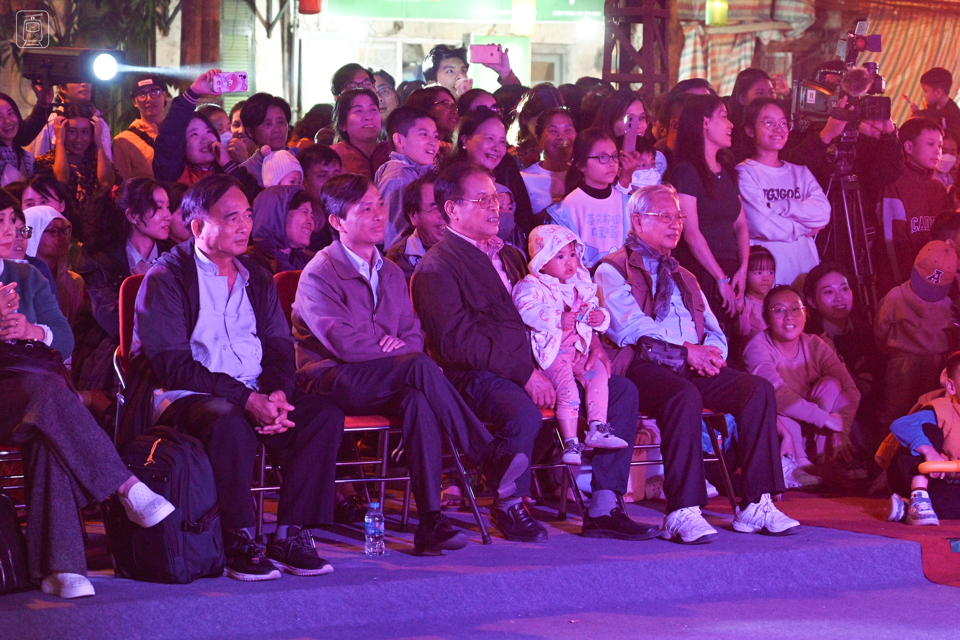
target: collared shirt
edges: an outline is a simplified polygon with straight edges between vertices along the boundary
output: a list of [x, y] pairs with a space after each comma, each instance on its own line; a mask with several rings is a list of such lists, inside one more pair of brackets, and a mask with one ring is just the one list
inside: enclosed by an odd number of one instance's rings
[[146, 257], [142, 256], [129, 240], [126, 242], [126, 252], [128, 267], [133, 275], [145, 274], [158, 258], [159, 254], [158, 246], [154, 242], [151, 250]]
[[418, 230], [415, 230], [406, 240], [404, 253], [411, 265], [415, 267], [426, 253], [426, 249], [422, 241], [419, 236]]
[[[675, 286], [669, 302], [669, 311], [662, 321], [646, 315], [641, 309], [632, 292], [631, 286], [613, 265], [600, 264], [595, 273], [594, 280], [598, 287], [598, 297], [611, 316], [610, 327], [606, 334], [619, 346], [634, 344], [643, 336], [649, 336], [679, 346], [687, 342], [694, 344], [699, 343], [694, 320], [691, 313], [684, 304], [679, 286]], [[706, 307], [704, 314], [704, 345], [718, 347], [726, 359], [728, 352], [727, 341], [705, 297], [701, 291]], [[651, 287], [655, 292], [657, 284], [657, 263], [644, 256], [644, 267], [650, 273], [652, 281]]]
[[376, 247], [373, 248], [374, 253], [373, 268], [362, 258], [343, 245], [346, 254], [351, 263], [369, 284], [373, 293], [374, 309], [377, 304], [377, 290], [379, 282], [379, 272], [383, 264], [383, 259], [380, 253]]
[[[263, 348], [257, 333], [257, 319], [246, 289], [250, 274], [240, 262], [234, 259], [238, 274], [232, 288], [228, 291], [228, 276], [220, 276], [219, 269], [199, 248], [195, 248], [195, 260], [198, 272], [199, 296], [200, 308], [197, 322], [191, 335], [191, 349], [194, 360], [212, 372], [227, 374], [254, 390], [258, 390], [258, 379], [262, 371], [261, 367]], [[196, 392], [182, 390], [172, 390], [166, 391], [158, 389], [155, 397], [156, 417], [160, 416], [171, 402]]]
[[512, 293], [513, 286], [510, 281], [505, 271], [502, 261], [499, 256], [499, 252], [505, 244], [503, 240], [496, 236], [491, 237], [487, 241], [482, 243], [467, 237], [448, 226], [447, 231], [451, 232], [468, 242], [479, 249], [490, 258], [493, 265], [508, 292]]

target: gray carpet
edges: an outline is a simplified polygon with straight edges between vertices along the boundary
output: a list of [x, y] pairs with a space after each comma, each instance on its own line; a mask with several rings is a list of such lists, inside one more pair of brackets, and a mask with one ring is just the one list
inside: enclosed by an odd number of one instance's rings
[[[658, 540], [635, 542], [581, 539], [577, 520], [554, 522], [546, 509], [538, 514], [547, 522], [551, 540], [540, 544], [510, 543], [494, 535], [494, 545], [483, 546], [474, 532], [467, 548], [441, 557], [412, 557], [411, 535], [388, 530], [388, 552], [380, 558], [364, 557], [360, 532], [342, 528], [321, 534], [320, 554], [334, 563], [334, 574], [307, 579], [286, 575], [278, 581], [250, 585], [223, 578], [173, 586], [117, 580], [107, 570], [92, 576], [98, 596], [66, 602], [34, 592], [0, 597], [0, 638], [41, 638], [411, 638], [415, 637], [592, 638], [635, 637], [692, 638], [843, 638], [847, 640], [914, 637], [957, 637], [939, 613], [958, 609], [960, 590], [934, 585], [922, 577], [919, 544], [808, 526], [795, 536], [779, 538], [734, 533], [725, 519], [710, 518], [722, 532], [713, 544], [690, 547]], [[630, 506], [631, 516], [657, 523], [663, 516], [651, 509]], [[467, 514], [454, 514], [469, 525]]]

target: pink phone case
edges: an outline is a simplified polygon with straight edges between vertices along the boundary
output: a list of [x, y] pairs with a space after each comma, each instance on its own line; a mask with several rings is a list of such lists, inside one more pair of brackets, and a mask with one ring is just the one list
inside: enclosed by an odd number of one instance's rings
[[495, 44], [474, 44], [470, 46], [470, 63], [493, 64], [499, 64], [502, 60], [502, 49], [501, 45]]
[[248, 91], [248, 81], [246, 72], [225, 72], [215, 75], [213, 81], [213, 90], [218, 93], [243, 92]]
[[625, 118], [626, 124], [626, 129], [624, 137], [623, 149], [624, 153], [633, 153], [636, 149], [636, 143], [639, 127], [639, 120], [636, 116], [628, 114]]

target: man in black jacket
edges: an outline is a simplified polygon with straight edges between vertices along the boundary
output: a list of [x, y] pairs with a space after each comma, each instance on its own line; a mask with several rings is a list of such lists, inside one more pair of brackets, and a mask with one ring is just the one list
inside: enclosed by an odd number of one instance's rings
[[[449, 225], [443, 237], [418, 264], [412, 282], [413, 301], [424, 330], [429, 353], [437, 361], [479, 418], [500, 427], [499, 434], [513, 453], [522, 453], [532, 459], [533, 446], [542, 426], [541, 408], [554, 408], [555, 387], [535, 365], [524, 322], [513, 303], [510, 289], [527, 274], [522, 254], [496, 237], [499, 223], [497, 191], [489, 170], [463, 161], [444, 169], [435, 186], [435, 198]], [[617, 505], [617, 493], [625, 493], [632, 449], [602, 449], [594, 452], [591, 506], [584, 518], [583, 536], [638, 540], [656, 537], [660, 528], [633, 522]], [[509, 540], [532, 542], [546, 540], [547, 532], [530, 514], [521, 498], [529, 493], [531, 478], [529, 469], [517, 480], [514, 495], [500, 499], [491, 511], [491, 522]], [[613, 434], [629, 442], [635, 442], [639, 399], [636, 387], [623, 377], [613, 376], [609, 381], [609, 426]], [[602, 351], [591, 356], [586, 368], [610, 365]]]
[[[134, 352], [145, 355], [156, 378], [156, 389], [143, 397], [154, 404], [156, 423], [171, 426], [202, 440], [213, 468], [223, 525], [228, 576], [245, 582], [280, 578], [278, 566], [295, 575], [321, 575], [333, 568], [317, 554], [308, 528], [333, 522], [335, 462], [343, 431], [344, 415], [334, 405], [317, 396], [294, 397], [295, 367], [293, 339], [270, 274], [244, 256], [251, 230], [252, 211], [239, 183], [229, 176], [217, 175], [201, 179], [185, 194], [182, 204], [183, 219], [195, 236], [161, 258], [147, 273], [136, 301]], [[255, 519], [250, 496], [252, 473], [258, 440], [267, 446], [274, 460], [282, 465], [284, 478], [278, 510], [278, 529], [265, 554], [252, 537]]]

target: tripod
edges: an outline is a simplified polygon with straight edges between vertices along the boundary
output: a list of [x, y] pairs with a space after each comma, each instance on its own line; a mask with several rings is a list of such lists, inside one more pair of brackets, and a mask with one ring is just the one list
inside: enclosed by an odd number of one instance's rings
[[858, 136], [857, 130], [844, 130], [839, 142], [827, 149], [829, 156], [834, 165], [829, 178], [826, 193], [831, 206], [831, 220], [821, 252], [824, 261], [834, 262], [844, 267], [854, 275], [860, 304], [871, 312], [876, 309], [877, 302], [875, 273], [869, 247], [869, 237], [867, 224], [863, 210], [859, 180], [853, 172], [853, 164], [856, 154], [855, 144]]

